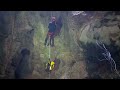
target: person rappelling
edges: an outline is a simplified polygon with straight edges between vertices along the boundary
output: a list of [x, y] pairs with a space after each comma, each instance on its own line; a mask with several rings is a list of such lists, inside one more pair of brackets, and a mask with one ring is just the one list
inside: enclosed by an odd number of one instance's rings
[[49, 45], [53, 47], [54, 45], [54, 37], [56, 29], [56, 19], [57, 18], [53, 17], [52, 16], [51, 21], [49, 24], [48, 29], [49, 29], [47, 35], [45, 39], [45, 41], [44, 45], [46, 46], [48, 40], [50, 37], [50, 40], [48, 44]]
[[49, 45], [49, 59], [46, 65], [45, 71], [48, 72], [52, 72], [50, 71], [54, 70], [56, 57], [55, 60], [51, 60], [50, 57], [51, 53], [50, 55], [51, 52], [50, 47], [51, 45], [53, 48], [54, 44], [54, 37], [60, 34], [60, 33], [62, 26], [62, 19], [60, 16], [57, 21], [56, 18], [56, 17], [52, 17], [51, 20], [51, 21], [48, 26], [48, 30], [49, 29], [45, 39], [44, 45], [46, 46], [46, 44]]

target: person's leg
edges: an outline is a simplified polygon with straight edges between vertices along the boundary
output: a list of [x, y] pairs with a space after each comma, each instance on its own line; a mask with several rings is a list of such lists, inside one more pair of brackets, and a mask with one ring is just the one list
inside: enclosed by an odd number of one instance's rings
[[51, 36], [51, 45], [53, 48], [54, 44], [54, 32]]
[[47, 41], [49, 37], [48, 33], [47, 36], [46, 36], [44, 45], [46, 46]]
[[50, 47], [52, 44], [52, 37], [50, 35]]
[[54, 46], [54, 37], [52, 37], [52, 46]]

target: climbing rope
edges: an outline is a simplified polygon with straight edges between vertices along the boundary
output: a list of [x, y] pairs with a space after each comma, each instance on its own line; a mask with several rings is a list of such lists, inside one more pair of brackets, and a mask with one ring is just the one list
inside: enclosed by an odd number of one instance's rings
[[[50, 55], [50, 43], [51, 45], [50, 38], [50, 34], [49, 36], [49, 59], [51, 63], [51, 59], [50, 58], [51, 58]], [[50, 78], [50, 71], [49, 73], [49, 80]]]
[[50, 34], [49, 37], [49, 60], [50, 58], [50, 42], [51, 44], [50, 39]]

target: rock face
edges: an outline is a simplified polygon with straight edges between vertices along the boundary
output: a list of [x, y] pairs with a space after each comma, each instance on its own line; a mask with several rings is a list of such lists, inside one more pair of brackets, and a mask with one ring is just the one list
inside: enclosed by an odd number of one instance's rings
[[[69, 29], [72, 33], [71, 34], [74, 38], [75, 43], [82, 48], [81, 50], [81, 52], [83, 48], [83, 53], [85, 57], [86, 65], [89, 79], [90, 78], [117, 78], [120, 76], [118, 75], [117, 75], [115, 71], [111, 71], [111, 67], [115, 65], [111, 65], [110, 62], [111, 61], [99, 61], [99, 59], [104, 59], [105, 57], [103, 56], [104, 50], [103, 50], [96, 44], [96, 40], [97, 40], [103, 43], [112, 56], [112, 57], [116, 63], [116, 68], [119, 70], [119, 60], [118, 58], [120, 54], [119, 52], [120, 50], [120, 43], [119, 39], [120, 35], [119, 23], [120, 23], [119, 19], [117, 19], [120, 15], [115, 13], [116, 12], [94, 12], [93, 16], [91, 20], [90, 18], [87, 22], [85, 21], [81, 24], [81, 28], [75, 29], [74, 30], [74, 31], [71, 29], [74, 24], [69, 26], [71, 26], [71, 28]], [[71, 20], [73, 20], [75, 23], [75, 17], [71, 17], [70, 21]], [[84, 21], [84, 16], [83, 19]], [[93, 13], [92, 11], [91, 13]]]
[[[0, 43], [4, 46], [0, 48], [5, 48], [2, 50], [5, 55], [1, 55], [4, 56], [6, 56], [2, 59], [0, 60], [4, 62], [1, 62], [1, 64], [3, 64], [1, 68], [1, 70], [3, 67], [3, 70], [2, 70], [1, 71], [3, 75], [6, 73], [8, 74], [9, 68], [12, 62], [12, 59], [16, 57], [17, 58], [19, 58], [19, 57], [19, 55], [22, 49], [25, 48], [30, 49], [28, 50], [32, 51], [33, 43], [33, 39], [34, 31], [32, 27], [28, 25], [28, 21], [24, 21], [27, 20], [23, 18], [25, 18], [24, 16], [24, 12], [0, 12], [1, 16], [1, 17], [3, 20], [1, 21], [1, 25], [3, 24], [5, 26], [2, 26], [3, 28], [2, 30], [7, 32], [5, 33], [7, 37], [5, 39], [1, 39], [3, 40], [3, 43]], [[18, 63], [19, 61], [19, 59], [18, 59]]]
[[[120, 68], [119, 63], [120, 51], [119, 53], [120, 47], [120, 14], [118, 10], [118, 12], [98, 11], [86, 11], [82, 14], [72, 15], [72, 11], [8, 11], [0, 11], [0, 41], [1, 39], [0, 48], [0, 78], [5, 78], [14, 79], [12, 78], [21, 79], [40, 79], [44, 78], [46, 79], [50, 78], [53, 79], [73, 79], [96, 78], [119, 78], [119, 75], [112, 71], [111, 70], [111, 65], [109, 61], [100, 61], [98, 60], [104, 58], [103, 54], [105, 52], [96, 44], [96, 40], [102, 42], [110, 53], [112, 57], [116, 63], [116, 67], [119, 73]], [[45, 37], [46, 37], [51, 16], [56, 16], [57, 19], [60, 18], [62, 22], [62, 27], [60, 35], [55, 37], [55, 47], [48, 48], [50, 47], [44, 45]], [[50, 75], [45, 71], [45, 66], [49, 58], [49, 54], [52, 61], [57, 57], [55, 69]], [[50, 49], [50, 54], [49, 52]]]

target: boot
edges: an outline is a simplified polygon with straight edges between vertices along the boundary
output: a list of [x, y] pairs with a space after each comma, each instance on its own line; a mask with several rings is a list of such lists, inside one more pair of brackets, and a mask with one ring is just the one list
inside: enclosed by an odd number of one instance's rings
[[46, 47], [46, 42], [44, 44]]
[[46, 36], [44, 45], [46, 46], [47, 40], [48, 40], [48, 36]]

